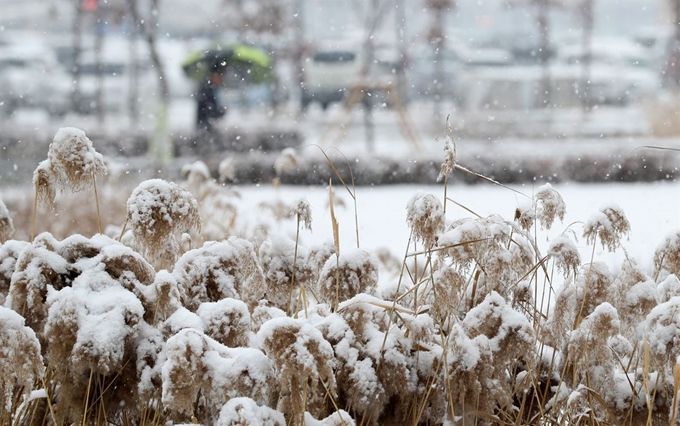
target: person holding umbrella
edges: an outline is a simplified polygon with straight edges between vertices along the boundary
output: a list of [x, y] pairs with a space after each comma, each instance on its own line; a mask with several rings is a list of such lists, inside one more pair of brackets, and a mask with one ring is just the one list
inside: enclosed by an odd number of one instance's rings
[[214, 120], [224, 116], [226, 112], [226, 106], [221, 101], [224, 88], [224, 79], [227, 68], [234, 81], [246, 84], [259, 84], [270, 82], [274, 79], [273, 65], [272, 60], [264, 50], [260, 48], [240, 43], [215, 43], [212, 49], [206, 50], [197, 50], [190, 52], [181, 64], [186, 76], [199, 82], [199, 88], [196, 94], [197, 110], [196, 121], [197, 131], [202, 132], [212, 133]]
[[225, 67], [218, 63], [214, 63], [208, 70], [204, 79], [201, 83], [195, 96], [197, 104], [196, 124], [196, 128], [199, 133], [213, 134], [213, 120], [223, 117], [226, 113], [226, 105], [224, 105], [223, 98], [220, 93], [223, 89], [224, 75]]

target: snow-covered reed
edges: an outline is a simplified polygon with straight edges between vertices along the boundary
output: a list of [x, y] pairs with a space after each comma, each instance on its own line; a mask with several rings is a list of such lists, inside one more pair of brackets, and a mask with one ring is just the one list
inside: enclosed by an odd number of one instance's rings
[[[340, 247], [337, 221], [327, 226], [328, 243], [306, 246], [299, 233], [311, 231], [312, 212], [306, 200], [269, 200], [270, 214], [262, 226], [243, 228], [237, 193], [213, 181], [202, 163], [185, 168], [186, 181], [180, 185], [160, 180], [141, 182], [128, 198], [127, 209], [109, 209], [122, 215], [109, 223], [128, 224], [88, 238], [75, 232], [60, 239], [45, 231], [30, 241], [6, 240], [0, 250], [0, 425], [63, 424], [346, 425], [578, 424], [678, 424], [680, 379], [680, 234], [672, 231], [649, 256], [654, 261], [648, 271], [627, 255], [616, 270], [596, 257], [595, 246], [619, 252], [634, 228], [620, 207], [608, 202], [583, 222], [580, 237], [574, 223], [549, 241], [543, 254], [537, 240], [539, 227], [549, 229], [565, 218], [567, 203], [550, 184], [540, 187], [533, 198], [520, 199], [511, 219], [496, 214], [450, 219], [443, 203], [437, 194], [418, 193], [403, 202], [411, 237], [403, 259], [358, 247]], [[455, 145], [447, 145], [444, 174], [455, 171]], [[577, 235], [593, 248], [591, 258], [583, 258], [576, 247]], [[228, 224], [204, 225], [222, 219], [218, 206], [230, 206]], [[280, 233], [283, 221], [291, 221], [292, 234]], [[353, 188], [349, 192], [355, 200], [362, 193]], [[38, 168], [39, 181], [50, 174]]]

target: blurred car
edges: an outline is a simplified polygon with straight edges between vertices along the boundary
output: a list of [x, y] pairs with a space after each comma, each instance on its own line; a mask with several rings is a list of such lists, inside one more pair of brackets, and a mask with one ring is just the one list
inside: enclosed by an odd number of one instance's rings
[[14, 46], [10, 45], [0, 49], [0, 113], [10, 115], [20, 108], [36, 108], [46, 110], [50, 115], [57, 116], [65, 115], [69, 108], [70, 86], [69, 82], [70, 78], [57, 61], [51, 51], [47, 50]]
[[[468, 88], [464, 82], [468, 74], [474, 75], [480, 69], [493, 69], [510, 66], [513, 62], [513, 54], [506, 50], [497, 48], [477, 48], [467, 46], [460, 44], [443, 49], [438, 56], [430, 49], [425, 49], [421, 54], [416, 55], [410, 70], [410, 75], [412, 82], [412, 96], [416, 98], [430, 98], [436, 95], [451, 99], [459, 104]], [[441, 61], [442, 81], [437, 81], [436, 68], [437, 59]]]
[[[394, 50], [380, 45], [374, 49], [374, 57], [367, 71], [363, 69], [367, 59], [367, 52], [362, 48], [361, 43], [329, 44], [315, 48], [305, 60], [303, 77], [304, 81], [301, 96], [301, 104], [304, 109], [314, 102], [318, 102], [324, 110], [331, 104], [343, 101], [349, 92], [359, 86], [366, 86], [375, 101], [387, 104], [389, 103], [385, 93], [386, 87], [393, 83], [395, 73], [398, 66], [398, 55], [394, 55]], [[368, 99], [363, 97], [364, 103]]]

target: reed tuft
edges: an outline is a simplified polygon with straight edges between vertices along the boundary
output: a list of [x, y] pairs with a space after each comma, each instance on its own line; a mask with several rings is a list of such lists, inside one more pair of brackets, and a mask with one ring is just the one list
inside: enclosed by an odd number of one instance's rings
[[[168, 264], [167, 260], [174, 260], [176, 244], [175, 233], [196, 229], [200, 229], [200, 219], [196, 200], [185, 190], [173, 183], [158, 179], [152, 179], [142, 183], [133, 191], [127, 202], [127, 219], [135, 239], [144, 249], [144, 254], [152, 261], [156, 261], [166, 255], [165, 267], [171, 267], [174, 261]], [[175, 241], [174, 245], [169, 243]]]

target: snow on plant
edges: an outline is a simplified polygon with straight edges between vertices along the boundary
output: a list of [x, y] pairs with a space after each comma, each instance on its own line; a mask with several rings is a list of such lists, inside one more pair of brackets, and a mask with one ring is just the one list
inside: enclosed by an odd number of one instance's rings
[[[604, 302], [596, 307], [593, 312], [586, 316], [576, 329], [571, 333], [568, 345], [568, 350], [573, 366], [573, 377], [566, 380], [572, 379], [574, 383], [586, 383], [600, 395], [605, 398], [610, 397], [611, 384], [613, 381], [617, 366], [617, 362], [611, 350], [607, 347], [606, 342], [620, 333], [620, 320], [616, 310], [609, 302]], [[603, 418], [603, 410], [598, 407], [599, 418]]]
[[[141, 303], [133, 293], [123, 288], [119, 283], [104, 272], [102, 266], [86, 270], [74, 280], [73, 285], [51, 295], [47, 301], [50, 307], [45, 327], [45, 337], [48, 343], [48, 358], [55, 362], [54, 372], [60, 383], [57, 395], [57, 410], [64, 421], [73, 421], [82, 415], [82, 401], [91, 399], [94, 404], [97, 394], [102, 394], [99, 405], [112, 408], [122, 403], [129, 404], [134, 407], [138, 378], [135, 363], [128, 362], [135, 352], [134, 346], [138, 333], [139, 323], [143, 321], [144, 309]], [[116, 392], [106, 392], [109, 383], [116, 384]]]
[[283, 414], [269, 407], [259, 405], [251, 399], [246, 397], [239, 397], [231, 399], [222, 407], [216, 426], [260, 425], [261, 426], [286, 426], [285, 418]]
[[351, 248], [345, 250], [340, 256], [330, 256], [321, 270], [316, 290], [317, 296], [320, 302], [335, 306], [341, 301], [348, 300], [361, 293], [375, 294], [378, 281], [378, 261], [375, 255], [361, 249]]
[[505, 399], [500, 389], [495, 387], [493, 376], [494, 369], [491, 352], [488, 345], [479, 345], [469, 337], [461, 324], [454, 324], [446, 338], [446, 342], [442, 356], [444, 364], [439, 374], [439, 382], [443, 392], [439, 397], [444, 400], [437, 402], [443, 406], [438, 414], [450, 422], [464, 418], [467, 412], [492, 409], [495, 399]]
[[445, 222], [444, 210], [442, 204], [434, 195], [418, 192], [412, 196], [407, 205], [407, 221], [415, 240], [421, 242], [426, 249], [430, 249], [437, 243], [437, 239], [444, 230]]
[[206, 242], [203, 247], [186, 252], [176, 263], [172, 273], [176, 280], [179, 287], [183, 305], [193, 311], [197, 310], [201, 303], [208, 302], [216, 302], [225, 298], [232, 298], [242, 300], [252, 309], [259, 301], [265, 293], [265, 278], [251, 242], [237, 237], [232, 237], [222, 242]]
[[680, 230], [672, 233], [667, 234], [662, 242], [657, 247], [655, 251], [654, 258], [655, 271], [654, 275], [658, 277], [662, 271], [675, 275], [676, 277], [680, 276]]
[[264, 297], [276, 307], [287, 312], [295, 311], [298, 304], [298, 292], [301, 287], [307, 288], [311, 287], [314, 275], [306, 261], [308, 250], [286, 236], [279, 234], [273, 234], [260, 245], [258, 254], [259, 260], [265, 275], [266, 287]]
[[14, 229], [13, 222], [11, 217], [4, 203], [0, 199], [0, 244], [1, 244], [10, 239], [15, 230]]
[[251, 326], [251, 320], [247, 305], [240, 300], [228, 298], [225, 298], [216, 302], [208, 302], [201, 304], [196, 312], [201, 319], [204, 325], [203, 329], [206, 334], [220, 343], [229, 347], [247, 347], [249, 342], [249, 334]]
[[238, 215], [238, 210], [234, 202], [240, 195], [238, 191], [232, 188], [228, 188], [215, 182], [212, 178], [207, 165], [202, 161], [186, 164], [182, 169], [182, 176], [186, 178], [186, 182], [182, 185], [197, 199], [200, 215], [203, 220], [201, 231], [205, 240], [219, 240], [227, 237], [233, 229]]
[[161, 266], [170, 267], [174, 262], [178, 246], [174, 234], [194, 229], [200, 229], [200, 220], [197, 203], [190, 193], [173, 183], [158, 179], [151, 179], [140, 184], [132, 193], [127, 202], [127, 219], [136, 242], [142, 246], [145, 256], [152, 261], [156, 261], [163, 256], [167, 257]]
[[631, 259], [627, 259], [623, 264], [621, 270], [614, 280], [609, 299], [616, 309], [622, 324], [621, 328], [625, 337], [632, 339], [635, 337], [635, 329], [661, 301], [661, 295], [655, 282], [639, 268], [635, 261]]
[[12, 424], [12, 414], [24, 398], [28, 396], [33, 389], [35, 384], [44, 377], [45, 370], [41, 353], [41, 346], [33, 330], [25, 325], [24, 317], [10, 309], [0, 306], [0, 424]]
[[603, 248], [607, 248], [610, 252], [616, 250], [622, 238], [630, 232], [630, 225], [622, 209], [617, 204], [609, 204], [601, 207], [598, 212], [592, 214], [584, 226], [583, 235], [588, 244], [594, 244], [597, 238], [599, 238]]
[[554, 261], [558, 270], [562, 272], [566, 278], [571, 275], [576, 276], [581, 263], [580, 255], [574, 242], [566, 236], [559, 236], [552, 239], [548, 248], [548, 253]]
[[441, 254], [443, 261], [452, 263], [463, 274], [469, 273], [472, 265], [480, 272], [477, 285], [468, 288], [466, 298], [471, 299], [470, 303], [474, 306], [474, 300], [480, 300], [493, 291], [498, 292], [505, 297], [509, 296], [514, 283], [533, 267], [530, 245], [518, 234], [511, 238], [513, 231], [513, 224], [496, 215], [492, 215], [486, 218], [466, 219], [453, 222], [445, 233], [438, 239], [438, 246], [442, 249]]
[[493, 375], [482, 385], [486, 388], [481, 391], [488, 394], [494, 403], [504, 407], [511, 403], [507, 397], [513, 394], [512, 383], [508, 383], [505, 379], [505, 371], [520, 367], [522, 362], [527, 370], [532, 370], [535, 357], [533, 353], [536, 339], [532, 325], [524, 315], [512, 309], [498, 293], [492, 292], [478, 305], [468, 311], [462, 323], [464, 330], [481, 352], [487, 353], [494, 368]]
[[333, 399], [336, 387], [334, 372], [335, 360], [333, 349], [329, 342], [325, 340], [321, 332], [314, 327], [306, 320], [286, 317], [273, 319], [262, 325], [257, 336], [267, 356], [273, 361], [278, 378], [279, 396], [276, 408], [284, 413], [291, 424], [302, 424], [304, 413], [308, 411], [317, 416], [322, 413], [327, 396]]
[[47, 315], [48, 308], [45, 303], [49, 291], [61, 289], [69, 284], [69, 272], [70, 266], [66, 260], [55, 251], [56, 242], [50, 234], [44, 233], [36, 238], [33, 243], [24, 249], [17, 259], [10, 283], [9, 293], [6, 301], [6, 305], [26, 318], [28, 326], [41, 335]]
[[12, 276], [14, 272], [17, 260], [22, 252], [30, 243], [23, 241], [10, 240], [0, 245], [0, 306], [4, 305], [6, 297], [8, 296]]
[[536, 218], [536, 212], [531, 202], [527, 200], [527, 201], [519, 203], [517, 207], [516, 207], [514, 219], [520, 226], [520, 227], [526, 231], [530, 231], [535, 222]]
[[[362, 418], [364, 424], [378, 424], [381, 418], [387, 423], [406, 417], [410, 401], [418, 390], [427, 389], [426, 385], [418, 389], [414, 368], [415, 361], [410, 355], [417, 345], [432, 341], [431, 330], [433, 326], [428, 315], [416, 316], [409, 314], [407, 309], [366, 294], [361, 294], [340, 304], [336, 313], [331, 313], [328, 305], [317, 305], [309, 318], [322, 332], [327, 341], [333, 346], [338, 364], [336, 375], [338, 387], [338, 403], [342, 406], [350, 407], [356, 418]], [[399, 310], [399, 326], [391, 327], [389, 310], [394, 308]], [[394, 406], [402, 409], [386, 412], [385, 409], [390, 400], [403, 402]]]
[[457, 313], [464, 296], [467, 278], [452, 267], [446, 266], [433, 272], [432, 278], [433, 280], [433, 287], [432, 296], [429, 302], [432, 306], [430, 313], [434, 319], [441, 323], [446, 321], [450, 315]]
[[565, 280], [563, 287], [559, 290], [553, 307], [544, 328], [546, 344], [566, 351], [570, 333], [577, 326], [580, 319], [591, 314], [597, 306], [607, 301], [610, 295], [610, 291], [613, 285], [614, 278], [606, 264], [601, 262], [583, 265], [576, 278]]
[[356, 426], [355, 422], [346, 411], [342, 410], [338, 410], [327, 417], [321, 420], [316, 420], [310, 413], [306, 412], [304, 418], [304, 426]]
[[[0, 215], [0, 301], [13, 311], [0, 307], [0, 424], [23, 424], [28, 409], [56, 424], [117, 424], [177, 424], [184, 422], [225, 425], [380, 425], [384, 424], [445, 425], [469, 423], [548, 424], [639, 424], [677, 419], [680, 384], [679, 307], [680, 233], [670, 233], [656, 249], [652, 273], [629, 258], [616, 270], [594, 259], [597, 238], [608, 251], [618, 249], [631, 227], [620, 208], [608, 203], [584, 224], [584, 240], [593, 245], [593, 260], [582, 266], [576, 242], [563, 234], [547, 242], [547, 255], [540, 255], [538, 232], [565, 218], [565, 200], [547, 183], [532, 200], [520, 203], [510, 220], [495, 214], [446, 222], [446, 207], [435, 196], [418, 193], [407, 202], [407, 223], [419, 248], [396, 261], [386, 253], [376, 255], [358, 248], [342, 250], [331, 242], [307, 249], [299, 244], [301, 228], [311, 229], [311, 207], [304, 199], [289, 203], [278, 199], [263, 204], [267, 214], [251, 241], [234, 236], [238, 194], [214, 182], [204, 162], [184, 166], [185, 188], [157, 179], [141, 183], [126, 202], [130, 233], [121, 235], [125, 245], [101, 235], [89, 239], [77, 234], [59, 241], [45, 232], [30, 242], [4, 241], [2, 204]], [[94, 183], [100, 158], [82, 132], [63, 128], [52, 143], [48, 157], [33, 173], [39, 201], [53, 203], [57, 188], [81, 190]], [[455, 145], [450, 135], [439, 177], [446, 180], [456, 166]], [[276, 163], [277, 182], [297, 162], [293, 151], [284, 151]], [[276, 222], [296, 220], [296, 240], [271, 232]], [[205, 217], [204, 235], [187, 232], [199, 229], [199, 216]], [[225, 162], [221, 173], [235, 179]], [[183, 231], [181, 251], [175, 235]], [[549, 300], [534, 300], [541, 293]]]
[[[191, 418], [195, 416], [208, 424], [214, 424], [219, 417], [221, 408], [224, 402], [232, 398], [243, 397], [251, 398], [257, 405], [267, 405], [271, 404], [275, 388], [271, 385], [275, 380], [273, 364], [261, 351], [251, 348], [229, 348], [212, 339], [196, 329], [186, 328], [167, 340], [165, 352], [166, 358], [162, 368], [162, 399], [164, 406], [181, 417]], [[198, 400], [199, 392], [203, 397]]]
[[59, 129], [49, 147], [47, 160], [41, 162], [34, 172], [33, 181], [36, 193], [33, 222], [33, 235], [35, 235], [35, 217], [39, 200], [52, 208], [56, 192], [55, 187], [59, 187], [62, 191], [68, 187], [74, 192], [79, 192], [91, 186], [94, 188], [95, 200], [97, 207], [99, 227], [99, 232], [103, 233], [100, 215], [96, 184], [96, 176], [106, 174], [106, 166], [102, 156], [94, 149], [90, 140], [82, 130], [70, 127]]
[[106, 168], [102, 156], [94, 150], [92, 143], [82, 130], [68, 127], [59, 129], [49, 147], [48, 158], [50, 169], [54, 174], [57, 182], [62, 189], [68, 187], [75, 192], [79, 192], [94, 184], [96, 175], [105, 174]]
[[537, 211], [536, 215], [543, 228], [550, 229], [556, 217], [562, 221], [566, 213], [566, 205], [560, 194], [548, 183], [547, 183], [539, 188], [535, 196]]

